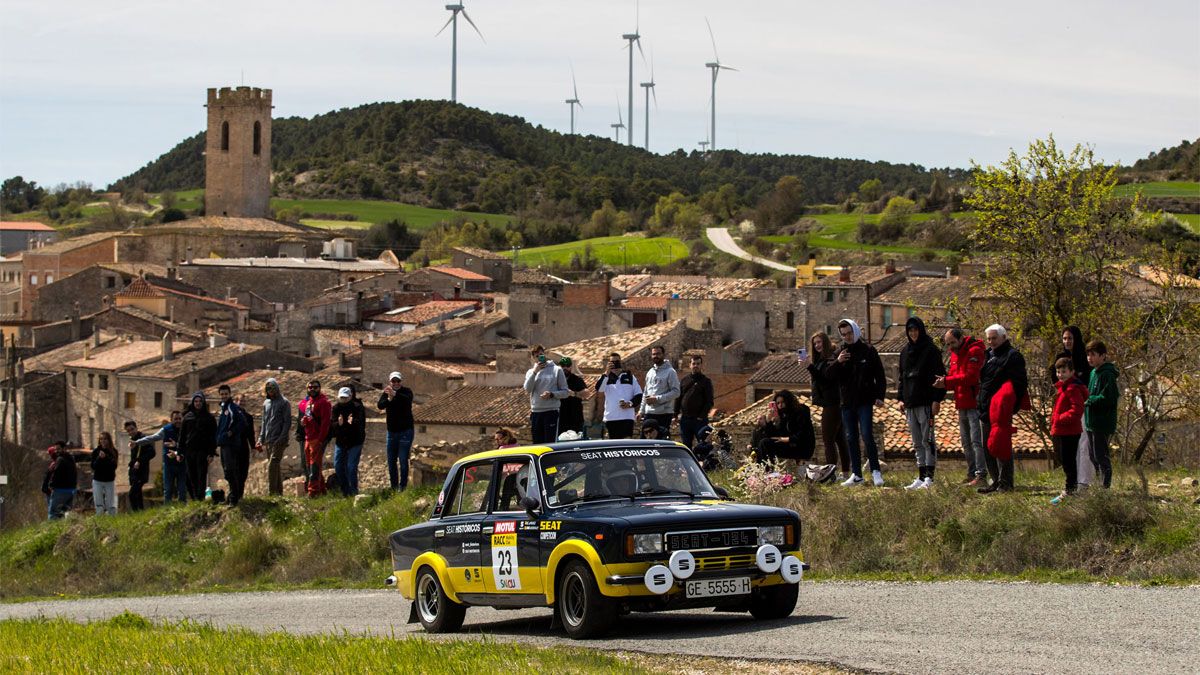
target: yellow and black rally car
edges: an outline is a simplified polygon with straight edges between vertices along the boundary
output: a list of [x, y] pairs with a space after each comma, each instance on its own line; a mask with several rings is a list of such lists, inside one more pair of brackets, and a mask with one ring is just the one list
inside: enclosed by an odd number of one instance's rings
[[469, 605], [501, 608], [552, 607], [568, 635], [581, 639], [602, 634], [622, 613], [704, 607], [747, 612], [760, 619], [783, 618], [794, 610], [805, 565], [800, 549], [801, 522], [797, 513], [788, 509], [733, 503], [723, 489], [713, 486], [686, 447], [668, 440], [579, 441], [495, 450], [466, 457], [452, 467], [429, 521], [394, 532], [390, 537], [395, 583], [404, 597], [414, 601], [409, 622], [419, 621], [430, 632], [458, 631]]

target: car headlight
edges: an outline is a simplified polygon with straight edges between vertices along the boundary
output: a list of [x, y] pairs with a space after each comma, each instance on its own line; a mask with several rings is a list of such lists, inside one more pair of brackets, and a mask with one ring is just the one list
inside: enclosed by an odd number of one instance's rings
[[785, 535], [785, 528], [782, 524], [781, 525], [765, 526], [758, 527], [758, 545], [771, 544], [778, 546], [782, 546], [786, 544]]
[[663, 535], [656, 533], [650, 533], [646, 534], [637, 534], [629, 535], [627, 550], [631, 555], [639, 555], [661, 553], [663, 552]]

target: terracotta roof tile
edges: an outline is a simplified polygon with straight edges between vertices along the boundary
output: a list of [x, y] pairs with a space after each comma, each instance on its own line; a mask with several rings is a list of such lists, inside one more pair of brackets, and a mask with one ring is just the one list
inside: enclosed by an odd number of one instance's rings
[[364, 347], [393, 348], [408, 344], [432, 337], [442, 333], [449, 333], [477, 326], [491, 326], [508, 320], [508, 315], [503, 312], [493, 312], [487, 313], [477, 312], [473, 315], [460, 319], [453, 319], [424, 326], [395, 335], [377, 336], [374, 340], [364, 343]]
[[195, 349], [178, 355], [170, 361], [159, 361], [134, 368], [125, 372], [123, 376], [162, 379], [173, 379], [188, 374], [194, 369], [199, 370], [237, 359], [244, 355], [263, 350], [263, 346], [234, 343], [230, 343], [219, 347], [204, 349]]
[[668, 297], [644, 297], [635, 296], [622, 299], [619, 306], [632, 309], [655, 309], [657, 310], [666, 309], [669, 301]]
[[37, 221], [0, 221], [0, 231], [25, 231], [48, 232], [57, 232], [54, 228]]
[[[119, 233], [111, 232], [98, 232], [79, 236], [63, 240], [32, 250], [24, 252], [27, 256], [34, 255], [54, 255], [72, 251], [101, 242], [108, 241], [112, 242]], [[114, 258], [115, 256], [115, 244], [114, 246]]]
[[494, 370], [490, 365], [463, 360], [443, 359], [412, 359], [408, 361], [412, 366], [441, 374], [450, 377], [459, 377], [468, 372], [486, 372]]
[[[125, 344], [99, 354], [94, 354], [89, 358], [80, 358], [63, 364], [68, 368], [83, 368], [99, 370], [121, 371], [139, 366], [161, 358], [162, 350], [161, 340], [144, 340]], [[173, 348], [176, 358], [180, 358], [182, 353], [190, 349], [192, 345], [185, 342], [173, 342]]]
[[216, 400], [218, 387], [222, 384], [229, 385], [234, 396], [241, 394], [246, 396], [248, 410], [257, 418], [261, 413], [264, 396], [263, 389], [267, 378], [273, 378], [279, 383], [282, 395], [289, 401], [295, 416], [297, 407], [307, 394], [307, 383], [314, 378], [322, 382], [322, 391], [334, 404], [336, 397], [337, 388], [350, 384], [354, 385], [359, 397], [363, 400], [369, 416], [381, 415], [374, 405], [380, 391], [364, 383], [356, 382], [350, 377], [340, 374], [336, 367], [320, 369], [314, 373], [292, 370], [274, 370], [260, 369], [248, 371], [217, 384], [205, 390], [206, 396], [212, 400]]
[[552, 348], [547, 350], [556, 354], [569, 356], [585, 370], [599, 370], [603, 368], [609, 354], [616, 351], [626, 358], [639, 351], [648, 349], [685, 321], [681, 319], [675, 319], [647, 327], [610, 335], [573, 342]]
[[757, 370], [749, 377], [748, 383], [760, 383], [783, 384], [795, 387], [807, 389], [811, 387], [811, 377], [805, 366], [801, 366], [794, 354], [771, 355], [760, 362]]
[[610, 281], [610, 285], [612, 289], [622, 292], [628, 292], [639, 285], [648, 281], [652, 276], [648, 274], [625, 274], [614, 276]]
[[770, 280], [739, 278], [709, 278], [698, 281], [687, 278], [681, 279], [666, 277], [652, 276], [649, 281], [633, 290], [629, 295], [641, 297], [659, 297], [689, 299], [742, 299], [747, 298], [751, 289], [774, 285]]
[[469, 281], [492, 281], [491, 277], [476, 273], [472, 271], [460, 268], [448, 266], [436, 266], [427, 268], [429, 271], [444, 274], [456, 278]]
[[471, 300], [442, 300], [424, 303], [399, 312], [386, 312], [372, 317], [370, 321], [423, 325], [431, 321], [449, 318], [460, 318], [472, 312], [478, 308], [478, 303]]
[[92, 354], [97, 355], [125, 344], [115, 333], [101, 330], [101, 343], [99, 347], [91, 346], [94, 340], [90, 338], [66, 344], [35, 356], [27, 357], [22, 360], [26, 372], [63, 372], [66, 363], [82, 359], [86, 349]]
[[[881, 453], [894, 457], [913, 456], [913, 447], [905, 416], [900, 411], [898, 401], [888, 400], [882, 408], [876, 408], [874, 414], [876, 437]], [[962, 457], [962, 451], [957, 416], [949, 401], [936, 418], [934, 427], [935, 441], [939, 456]], [[716, 427], [732, 428], [753, 426], [759, 417], [766, 414], [770, 396], [767, 396], [715, 423]], [[1039, 437], [1029, 427], [1031, 421], [1025, 413], [1018, 417], [1014, 446], [1017, 452], [1028, 455], [1040, 455], [1045, 451]], [[801, 403], [809, 406], [818, 440], [817, 447], [821, 448], [820, 431], [821, 408], [813, 405], [809, 394], [794, 392]]]
[[538, 286], [549, 285], [559, 285], [571, 283], [566, 280], [547, 273], [540, 269], [534, 268], [513, 269], [511, 284], [514, 285], [534, 285]]
[[528, 423], [529, 413], [529, 398], [522, 388], [496, 387], [480, 387], [466, 386], [433, 398], [424, 404], [414, 408], [414, 419], [417, 424], [452, 424], [474, 426], [522, 426]]
[[127, 287], [117, 293], [115, 297], [122, 298], [165, 298], [167, 295], [141, 277], [137, 277]]
[[134, 234], [156, 234], [161, 231], [196, 230], [210, 231], [215, 230], [242, 233], [260, 233], [278, 235], [307, 233], [303, 229], [273, 220], [262, 218], [249, 218], [214, 216], [202, 216], [174, 222], [161, 224], [139, 229]]
[[176, 337], [187, 338], [197, 340], [204, 338], [204, 333], [183, 324], [175, 323], [157, 316], [140, 308], [131, 306], [119, 307], [113, 306], [92, 316], [97, 316], [105, 311], [111, 311], [125, 314], [152, 324], [173, 332]]
[[939, 278], [914, 278], [905, 280], [876, 297], [871, 301], [883, 304], [911, 304], [918, 307], [942, 307], [955, 298], [965, 300], [970, 297], [972, 291], [970, 283], [961, 277]]
[[[893, 274], [886, 271], [886, 266], [850, 266], [850, 282], [840, 282], [840, 274], [833, 274], [822, 278], [808, 286], [814, 287], [839, 286], [864, 286], [881, 280]], [[897, 268], [898, 272], [905, 268]]]

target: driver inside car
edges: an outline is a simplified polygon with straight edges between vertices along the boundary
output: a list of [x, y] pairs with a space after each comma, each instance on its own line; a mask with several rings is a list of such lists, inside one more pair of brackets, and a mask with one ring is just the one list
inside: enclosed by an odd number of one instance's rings
[[610, 495], [619, 496], [627, 496], [635, 494], [638, 489], [638, 478], [636, 473], [630, 468], [621, 468], [610, 474], [605, 480], [605, 484]]

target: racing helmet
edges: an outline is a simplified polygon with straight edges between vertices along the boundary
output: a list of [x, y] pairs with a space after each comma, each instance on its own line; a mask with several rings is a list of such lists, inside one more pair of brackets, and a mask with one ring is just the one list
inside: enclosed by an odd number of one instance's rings
[[631, 495], [637, 492], [638, 488], [638, 478], [636, 472], [631, 468], [625, 466], [614, 471], [607, 476], [605, 480], [605, 485], [610, 495]]

